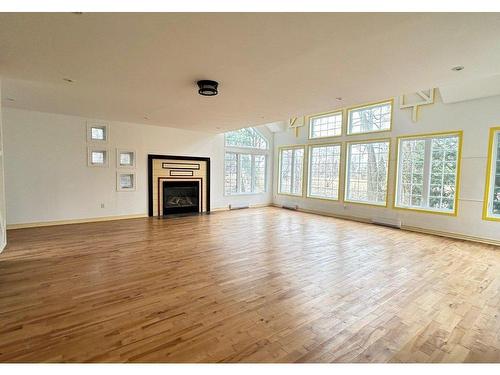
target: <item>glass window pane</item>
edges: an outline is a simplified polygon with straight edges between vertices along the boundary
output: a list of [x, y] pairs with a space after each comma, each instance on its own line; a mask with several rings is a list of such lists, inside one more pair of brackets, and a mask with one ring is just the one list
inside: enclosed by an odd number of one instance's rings
[[268, 142], [258, 131], [253, 128], [245, 128], [236, 131], [225, 133], [225, 146], [234, 147], [240, 147], [260, 149], [268, 149]]
[[341, 135], [342, 131], [342, 124], [343, 120], [342, 112], [338, 112], [332, 114], [315, 117], [311, 117], [309, 121], [310, 127], [310, 137], [313, 138], [328, 137], [337, 136]]
[[254, 192], [258, 193], [265, 192], [266, 188], [265, 184], [266, 178], [265, 174], [266, 174], [266, 155], [255, 155], [254, 158], [254, 172], [255, 170]]
[[391, 126], [392, 106], [392, 101], [381, 103], [348, 110], [348, 133], [353, 134], [389, 130]]
[[237, 193], [238, 186], [237, 181], [237, 153], [225, 153], [225, 173], [224, 178], [225, 194], [232, 194]]
[[104, 164], [105, 162], [105, 152], [103, 151], [92, 151], [91, 156], [91, 163], [94, 164]]
[[280, 166], [280, 193], [291, 193], [291, 188], [292, 166], [292, 159], [293, 149], [285, 149], [281, 151]]
[[92, 127], [91, 130], [91, 139], [94, 140], [105, 140], [105, 128], [103, 127]]
[[500, 217], [500, 131], [497, 131], [494, 137], [493, 154], [492, 156], [493, 160], [492, 170], [491, 187], [487, 187], [490, 189], [490, 197], [491, 201], [490, 210], [490, 215]]
[[377, 142], [354, 144], [350, 144], [348, 148], [348, 155], [346, 199], [352, 201], [384, 205], [386, 204], [387, 182], [389, 151], [390, 142], [386, 141]]
[[252, 192], [252, 159], [251, 155], [245, 154], [239, 154], [240, 168], [240, 178], [239, 182], [240, 186], [240, 193], [248, 193]]
[[309, 175], [309, 196], [333, 199], [338, 199], [339, 176], [340, 166], [340, 159], [341, 145], [328, 145], [326, 146], [315, 146], [310, 148]]
[[293, 164], [294, 172], [294, 176], [292, 186], [292, 194], [296, 194], [298, 195], [302, 194], [303, 172], [304, 149], [294, 149], [294, 166]]

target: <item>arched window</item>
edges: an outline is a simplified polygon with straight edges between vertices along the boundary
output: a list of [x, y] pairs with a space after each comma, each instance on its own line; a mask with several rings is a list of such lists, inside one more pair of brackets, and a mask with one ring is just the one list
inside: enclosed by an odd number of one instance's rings
[[258, 131], [253, 128], [246, 128], [235, 131], [229, 132], [225, 134], [225, 147], [234, 147], [251, 148], [265, 150], [269, 149], [268, 142]]
[[224, 195], [249, 194], [256, 194], [266, 192], [266, 185], [267, 157], [269, 146], [267, 139], [254, 128], [245, 128], [235, 131], [229, 132], [225, 134], [225, 144], [226, 148], [224, 164]]

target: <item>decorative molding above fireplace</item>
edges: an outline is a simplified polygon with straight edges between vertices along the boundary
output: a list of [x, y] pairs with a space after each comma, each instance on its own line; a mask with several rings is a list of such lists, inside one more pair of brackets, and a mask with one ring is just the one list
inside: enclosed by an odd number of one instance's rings
[[[148, 157], [148, 216], [164, 216], [171, 213], [190, 212], [210, 212], [210, 158], [188, 156], [154, 155], [149, 154]], [[198, 194], [197, 198], [192, 194]]]

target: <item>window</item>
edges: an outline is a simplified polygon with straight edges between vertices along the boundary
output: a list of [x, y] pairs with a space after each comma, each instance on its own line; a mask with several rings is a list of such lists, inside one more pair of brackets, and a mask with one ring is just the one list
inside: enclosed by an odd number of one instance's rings
[[135, 183], [136, 179], [135, 177], [135, 173], [122, 173], [118, 172], [117, 175], [117, 191], [135, 191], [136, 188]]
[[90, 142], [107, 142], [108, 138], [108, 125], [103, 123], [87, 122], [87, 140]]
[[338, 201], [341, 147], [340, 143], [332, 145], [317, 145], [309, 147], [309, 169], [308, 192], [308, 197], [329, 199]]
[[309, 117], [309, 138], [316, 138], [331, 137], [340, 136], [342, 133], [343, 113], [342, 110], [337, 112], [313, 116]]
[[88, 150], [88, 166], [99, 167], [107, 167], [108, 165], [108, 151], [105, 149], [95, 148], [89, 147]]
[[251, 148], [264, 150], [268, 149], [268, 142], [258, 131], [253, 128], [245, 128], [236, 131], [225, 133], [225, 147], [234, 147]]
[[485, 191], [483, 218], [486, 220], [496, 220], [500, 221], [500, 127], [490, 129], [489, 150], [488, 158], [487, 175]]
[[117, 150], [117, 167], [120, 168], [131, 168], [135, 167], [135, 151], [122, 150], [118, 149]]
[[398, 147], [397, 176], [395, 198], [395, 207], [428, 211], [433, 212], [452, 214], [456, 213], [461, 140], [461, 132], [453, 133], [404, 137], [398, 138]]
[[266, 182], [266, 156], [241, 153], [226, 152], [225, 157], [225, 179], [224, 183], [226, 195], [237, 194], [260, 193], [265, 192]]
[[351, 108], [347, 110], [348, 124], [348, 134], [357, 134], [374, 132], [387, 131], [391, 130], [393, 100], [390, 100], [379, 103]]
[[224, 171], [224, 190], [226, 195], [237, 194], [245, 194], [262, 193], [266, 191], [266, 173], [268, 141], [256, 130], [252, 128], [247, 128], [225, 134], [225, 143], [226, 147]]
[[350, 202], [387, 206], [387, 190], [388, 168], [390, 145], [390, 140], [382, 140], [380, 141], [369, 141], [362, 143], [349, 143], [348, 147], [346, 177], [346, 184], [345, 201]]
[[280, 149], [279, 159], [279, 187], [278, 192], [281, 194], [287, 194], [300, 196], [304, 193], [302, 189], [303, 183], [303, 172], [304, 156], [305, 150], [303, 146], [295, 146], [297, 147], [284, 148]]

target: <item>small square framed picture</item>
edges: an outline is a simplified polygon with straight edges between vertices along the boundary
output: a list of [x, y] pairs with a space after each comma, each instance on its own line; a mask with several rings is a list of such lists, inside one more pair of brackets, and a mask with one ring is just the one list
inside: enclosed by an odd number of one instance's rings
[[116, 152], [116, 158], [117, 168], [135, 168], [136, 164], [136, 152], [132, 150], [124, 149], [117, 149]]
[[109, 125], [106, 123], [87, 121], [87, 142], [103, 143], [107, 143], [109, 139]]
[[107, 149], [106, 148], [96, 147], [88, 147], [87, 150], [87, 163], [89, 167], [108, 167], [109, 163], [109, 153]]
[[136, 189], [136, 176], [135, 172], [117, 172], [117, 191], [135, 191]]

